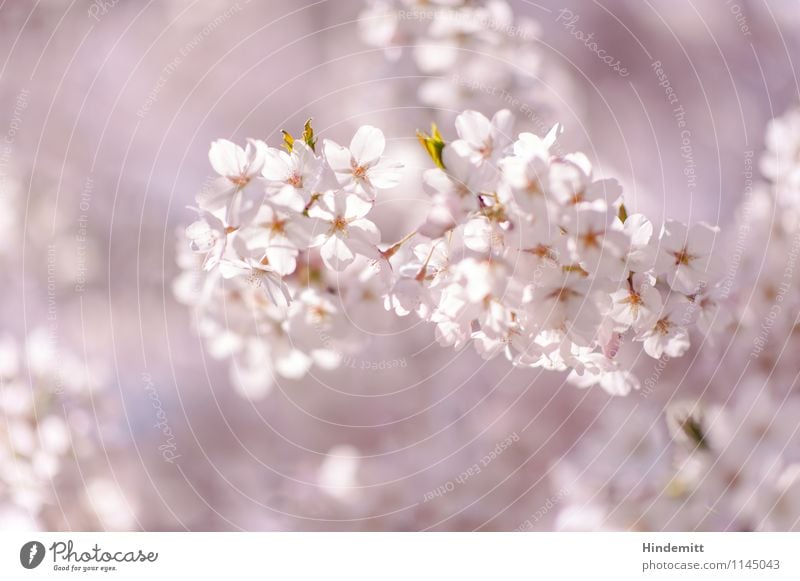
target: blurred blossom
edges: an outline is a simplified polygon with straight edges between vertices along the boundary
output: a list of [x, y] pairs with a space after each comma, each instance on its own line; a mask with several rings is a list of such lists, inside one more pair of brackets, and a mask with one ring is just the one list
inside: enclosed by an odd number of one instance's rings
[[[559, 512], [558, 526], [572, 530], [621, 529], [646, 530], [796, 530], [800, 524], [797, 478], [800, 467], [800, 434], [791, 418], [798, 413], [797, 368], [784, 359], [798, 350], [800, 299], [796, 291], [796, 271], [800, 254], [800, 212], [795, 181], [789, 177], [797, 171], [798, 157], [784, 154], [792, 148], [791, 128], [797, 124], [797, 111], [793, 109], [770, 123], [767, 132], [767, 150], [760, 158], [767, 182], [750, 185], [738, 210], [736, 227], [728, 238], [733, 249], [727, 312], [712, 311], [710, 324], [718, 323], [730, 338], [705, 345], [699, 355], [714, 363], [710, 377], [697, 372], [690, 379], [708, 387], [693, 401], [674, 401], [661, 412], [651, 400], [630, 410], [633, 417], [650, 417], [643, 426], [631, 421], [611, 423], [601, 441], [615, 451], [630, 451], [605, 463], [590, 444], [584, 444], [564, 460], [555, 485], [577, 486], [579, 490]], [[628, 480], [629, 465], [637, 476]]]
[[[92, 392], [93, 387], [82, 366], [72, 365], [68, 354], [62, 352], [60, 360], [56, 360], [42, 335], [44, 331], [34, 332], [22, 350], [10, 336], [3, 337], [0, 355], [2, 362], [2, 389], [0, 403], [5, 421], [5, 436], [0, 443], [0, 460], [3, 476], [0, 485], [0, 504], [5, 513], [27, 518], [33, 528], [45, 530], [62, 527], [62, 519], [85, 519], [83, 526], [96, 521], [91, 509], [81, 513], [78, 505], [72, 497], [80, 491], [86, 477], [94, 472], [94, 463], [102, 464], [104, 443], [98, 431], [100, 427], [93, 414], [103, 413], [107, 422], [113, 410], [103, 402], [103, 394]], [[119, 528], [128, 529], [131, 523], [125, 523]]]

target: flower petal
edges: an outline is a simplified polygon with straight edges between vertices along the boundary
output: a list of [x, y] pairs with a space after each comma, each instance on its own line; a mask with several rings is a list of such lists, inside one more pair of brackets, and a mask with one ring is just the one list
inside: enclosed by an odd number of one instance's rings
[[352, 157], [359, 166], [369, 166], [376, 162], [382, 154], [385, 148], [385, 138], [383, 132], [379, 129], [372, 126], [366, 125], [359, 128], [352, 140], [350, 146], [350, 150]]

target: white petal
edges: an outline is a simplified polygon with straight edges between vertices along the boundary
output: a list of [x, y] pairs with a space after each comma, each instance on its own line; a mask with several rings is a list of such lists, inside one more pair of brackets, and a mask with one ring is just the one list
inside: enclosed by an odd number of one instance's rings
[[493, 117], [491, 123], [491, 134], [495, 144], [509, 144], [513, 139], [513, 133], [514, 118], [510, 111], [506, 109], [504, 109], [497, 112]]
[[271, 195], [268, 199], [269, 203], [282, 208], [286, 208], [298, 213], [303, 211], [306, 202], [300, 190], [297, 189], [290, 185], [285, 185], [278, 190], [275, 194]]
[[477, 111], [467, 110], [456, 118], [455, 124], [458, 135], [461, 139], [466, 141], [472, 146], [480, 146], [486, 142], [490, 134], [490, 121], [483, 115]]
[[350, 146], [350, 153], [359, 166], [367, 166], [371, 165], [379, 159], [385, 148], [385, 138], [381, 130], [372, 126], [366, 125], [359, 128], [352, 140]]
[[388, 189], [397, 186], [400, 182], [402, 178], [402, 172], [403, 164], [384, 159], [374, 166], [369, 169], [368, 176], [371, 185], [379, 189]]
[[210, 163], [216, 172], [222, 176], [229, 177], [241, 175], [244, 168], [247, 164], [247, 160], [244, 150], [239, 146], [228, 140], [220, 139], [213, 142], [210, 147], [209, 156]]
[[[325, 139], [323, 143], [323, 148], [326, 161], [333, 171], [337, 173], [352, 173], [351, 159], [352, 160], [350, 151], [346, 148], [333, 141]], [[338, 174], [336, 179], [339, 179]]]
[[262, 171], [262, 175], [268, 180], [280, 182], [285, 182], [291, 176], [292, 170], [292, 166], [290, 157], [286, 152], [273, 148], [269, 148], [265, 155]]
[[355, 241], [359, 241], [369, 245], [374, 245], [380, 242], [381, 235], [376, 225], [372, 222], [366, 219], [360, 219], [349, 223], [347, 227], [349, 238]]
[[350, 249], [342, 238], [336, 235], [329, 237], [327, 241], [321, 246], [320, 253], [322, 258], [326, 265], [333, 270], [341, 271], [354, 261], [355, 255]]
[[350, 194], [344, 198], [344, 217], [348, 220], [354, 220], [363, 218], [372, 210], [373, 204], [364, 200], [358, 196]]
[[298, 349], [281, 350], [275, 354], [275, 369], [278, 374], [288, 379], [302, 379], [311, 367], [312, 361], [310, 357]]
[[490, 243], [492, 232], [492, 228], [489, 220], [484, 217], [479, 217], [469, 221], [466, 225], [464, 231], [464, 243], [466, 247], [474, 251], [483, 253], [490, 249]]
[[236, 186], [227, 178], [223, 177], [217, 179], [209, 186], [196, 196], [196, 200], [198, 205], [201, 209], [211, 213], [223, 213], [231, 199], [233, 194], [236, 190]]

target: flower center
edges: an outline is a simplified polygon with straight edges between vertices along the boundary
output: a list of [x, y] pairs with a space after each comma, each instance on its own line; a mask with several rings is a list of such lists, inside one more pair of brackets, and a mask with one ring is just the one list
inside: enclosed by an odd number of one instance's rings
[[552, 261], [556, 261], [556, 257], [555, 253], [550, 246], [545, 245], [540, 243], [535, 247], [529, 249], [525, 249], [524, 252], [531, 254], [538, 257], [538, 258], [551, 260]]
[[600, 246], [599, 240], [603, 235], [605, 231], [598, 231], [590, 230], [581, 237], [583, 244], [586, 248], [599, 248]]
[[529, 179], [526, 185], [525, 190], [526, 193], [531, 196], [537, 196], [543, 194], [541, 185], [537, 179]]
[[310, 308], [310, 313], [312, 320], [315, 324], [322, 324], [329, 318], [330, 314], [324, 306], [320, 305], [316, 305]]
[[556, 290], [547, 295], [547, 298], [553, 299], [559, 302], [564, 303], [568, 301], [572, 298], [582, 296], [578, 292], [568, 287], [563, 287]]
[[585, 193], [581, 190], [573, 194], [569, 200], [569, 204], [575, 205], [579, 204], [585, 201]]
[[285, 232], [286, 220], [276, 220], [269, 225], [270, 229], [273, 234], [281, 234]]
[[288, 184], [296, 188], [303, 188], [303, 180], [302, 176], [297, 173], [293, 173], [287, 181], [287, 185]]
[[228, 176], [228, 179], [235, 185], [240, 188], [246, 186], [250, 181], [250, 177], [246, 176]]
[[640, 308], [643, 304], [643, 301], [641, 297], [638, 293], [634, 291], [630, 291], [629, 295], [620, 302], [627, 305], [631, 310], [635, 317], [638, 313]]
[[698, 257], [689, 253], [687, 248], [685, 247], [677, 252], [672, 252], [672, 254], [675, 258], [675, 265], [689, 265], [691, 261]]

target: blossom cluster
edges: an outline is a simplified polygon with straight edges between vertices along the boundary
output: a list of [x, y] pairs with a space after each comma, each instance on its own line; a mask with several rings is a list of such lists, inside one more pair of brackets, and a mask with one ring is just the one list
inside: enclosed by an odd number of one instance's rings
[[800, 347], [800, 298], [796, 292], [800, 251], [800, 193], [797, 132], [800, 113], [795, 108], [769, 124], [766, 141], [767, 149], [758, 162], [765, 182], [752, 183], [756, 165], [751, 154], [746, 157], [746, 188], [727, 247], [732, 250], [729, 274], [722, 287], [729, 316], [724, 318], [725, 339], [706, 346], [701, 355], [711, 363], [706, 378], [695, 371], [692, 381], [704, 386], [703, 395], [668, 405], [665, 417], [657, 403], [637, 406], [636, 413], [617, 407], [601, 420], [601, 435], [577, 447], [556, 469], [556, 487], [570, 487], [574, 492], [558, 513], [557, 526], [568, 529], [701, 530], [797, 530], [800, 525], [800, 437], [795, 420], [800, 402], [796, 391], [797, 367], [786, 362]]
[[715, 319], [720, 268], [713, 251], [717, 229], [702, 223], [689, 227], [670, 219], [658, 230], [643, 214], [627, 214], [616, 180], [595, 178], [588, 158], [580, 153], [557, 156], [550, 153], [561, 127], [555, 126], [544, 138], [525, 132], [513, 140], [511, 113], [502, 109], [491, 120], [471, 110], [456, 118], [457, 140], [445, 145], [439, 135], [429, 138], [428, 145], [440, 144], [439, 167], [424, 174], [425, 189], [433, 196], [434, 208], [421, 231], [433, 237], [413, 246], [413, 258], [398, 269], [400, 276], [391, 294], [392, 305], [399, 316], [412, 311], [435, 324], [438, 342], [459, 348], [472, 339], [480, 355], [490, 358], [502, 353], [515, 365], [572, 371], [572, 380], [582, 386], [598, 384], [614, 394], [626, 394], [639, 383], [617, 357], [624, 340], [638, 341], [652, 358], [683, 356], [689, 346], [689, 328], [696, 323], [705, 332]]
[[473, 108], [487, 102], [487, 97], [509, 98], [512, 94], [519, 98], [527, 92], [537, 90], [532, 81], [543, 74], [540, 52], [534, 44], [540, 32], [538, 24], [530, 19], [515, 17], [509, 4], [504, 0], [483, 0], [476, 2], [460, 0], [437, 0], [430, 2], [411, 0], [371, 0], [359, 18], [362, 40], [368, 45], [383, 48], [389, 60], [397, 60], [405, 48], [411, 51], [414, 64], [421, 74], [429, 77], [419, 83], [418, 96], [423, 103], [434, 106]]
[[[9, 527], [35, 528], [44, 526], [53, 511], [63, 513], [56, 491], [66, 489], [71, 478], [75, 479], [74, 460], [99, 459], [100, 452], [96, 431], [97, 422], [93, 415], [101, 406], [99, 401], [92, 405], [93, 378], [87, 377], [84, 363], [64, 353], [57, 359], [45, 331], [37, 330], [30, 335], [23, 352], [11, 336], [5, 335], [0, 341], [0, 406], [5, 424], [4, 436], [0, 439], [0, 522]], [[78, 488], [84, 487], [84, 478], [91, 474], [83, 474]]]
[[[730, 232], [732, 239], [725, 245], [733, 250], [729, 275], [725, 285], [730, 290], [733, 327], [729, 349], [737, 360], [751, 362], [748, 372], [769, 379], [770, 384], [788, 386], [795, 382], [794, 366], [781, 364], [782, 359], [800, 349], [800, 297], [796, 291], [800, 272], [800, 145], [797, 134], [800, 129], [800, 109], [794, 108], [769, 123], [766, 133], [766, 150], [758, 161], [764, 180], [756, 183], [749, 181], [736, 214], [736, 221]], [[754, 164], [748, 159], [748, 168]]]
[[[211, 353], [217, 357], [235, 357], [231, 371], [233, 383], [250, 398], [266, 394], [277, 376], [293, 379], [302, 378], [313, 365], [329, 369], [339, 366], [345, 356], [358, 347], [359, 338], [349, 326], [345, 314], [346, 305], [377, 298], [386, 285], [380, 282], [379, 261], [386, 262], [391, 251], [379, 251], [380, 231], [368, 217], [378, 192], [398, 185], [402, 165], [384, 157], [385, 137], [377, 127], [362, 126], [346, 147], [328, 139], [319, 145], [309, 121], [300, 140], [284, 133], [284, 149], [271, 148], [261, 140], [249, 140], [244, 148], [224, 139], [213, 142], [208, 157], [219, 176], [197, 197], [198, 220], [186, 229], [190, 250], [179, 250], [179, 263], [186, 271], [174, 284], [177, 298], [197, 307], [198, 331], [208, 339]], [[336, 276], [347, 269], [355, 276]]]
[[[422, 186], [431, 198], [431, 209], [423, 225], [397, 243], [387, 244], [369, 214], [380, 191], [399, 184], [402, 164], [384, 158], [385, 138], [379, 128], [360, 127], [347, 147], [326, 139], [320, 147], [309, 122], [301, 140], [285, 134], [284, 151], [252, 139], [243, 147], [222, 139], [211, 144], [210, 161], [219, 176], [197, 198], [198, 219], [185, 230], [193, 256], [183, 251], [180, 262], [189, 270], [175, 285], [179, 298], [197, 307], [199, 328], [215, 356], [234, 356], [233, 377], [237, 386], [250, 396], [266, 393], [275, 373], [285, 378], [301, 378], [313, 364], [334, 368], [359, 342], [345, 316], [347, 304], [371, 299], [401, 317], [413, 313], [434, 325], [437, 342], [459, 349], [471, 341], [485, 359], [504, 354], [514, 365], [572, 371], [572, 380], [582, 386], [598, 384], [614, 394], [626, 394], [639, 383], [617, 356], [626, 341], [641, 344], [650, 357], [679, 357], [690, 347], [689, 327], [710, 328], [718, 308], [715, 296], [720, 270], [713, 251], [717, 229], [701, 223], [688, 227], [671, 219], [658, 229], [644, 215], [627, 213], [616, 180], [595, 178], [588, 158], [580, 153], [558, 156], [550, 152], [561, 129], [557, 125], [544, 137], [524, 132], [513, 138], [513, 115], [503, 109], [490, 118], [469, 109], [456, 118], [457, 139], [447, 143], [437, 129], [418, 137], [436, 165], [424, 173]], [[199, 280], [191, 269], [202, 266]]]

